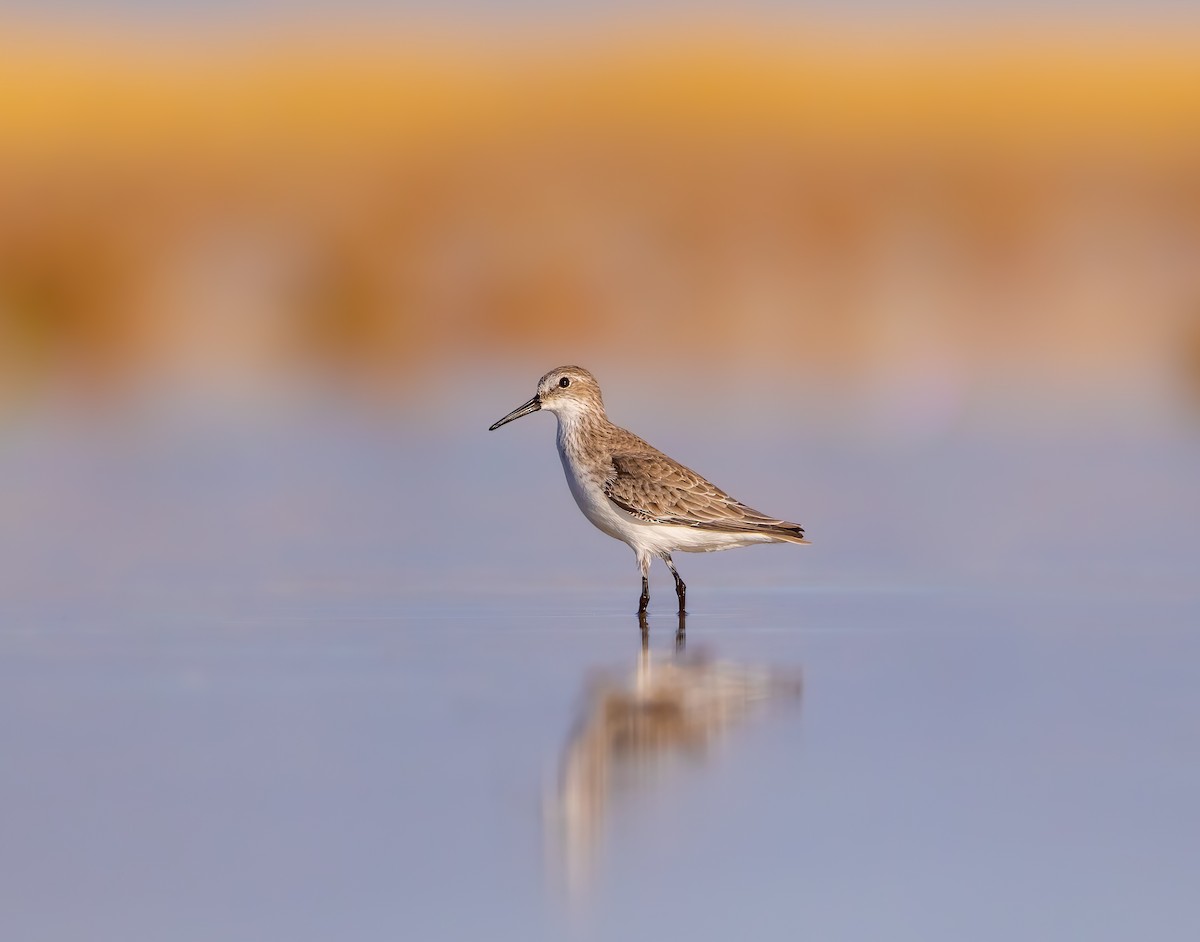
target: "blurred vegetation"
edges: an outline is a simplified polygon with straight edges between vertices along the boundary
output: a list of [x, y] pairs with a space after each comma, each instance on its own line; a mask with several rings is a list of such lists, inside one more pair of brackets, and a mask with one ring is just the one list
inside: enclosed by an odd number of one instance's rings
[[1200, 31], [1034, 33], [777, 30], [750, 23], [681, 35], [667, 24], [635, 34], [525, 33], [497, 39], [392, 28], [333, 39], [299, 31], [273, 39], [10, 32], [0, 48], [0, 395], [78, 387], [90, 393], [168, 382], [217, 385], [326, 374], [379, 389], [401, 388], [447, 356], [490, 357], [502, 349], [620, 351], [634, 359], [780, 364], [794, 370], [865, 377], [898, 370], [1025, 379], [1068, 376], [1090, 383], [1178, 368], [1178, 348], [1196, 343], [1200, 288]]

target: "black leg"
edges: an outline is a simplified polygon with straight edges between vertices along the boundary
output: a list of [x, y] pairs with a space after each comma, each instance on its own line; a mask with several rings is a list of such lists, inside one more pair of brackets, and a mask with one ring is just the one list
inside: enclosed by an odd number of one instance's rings
[[642, 616], [646, 612], [649, 600], [648, 579], [644, 574], [642, 580], [642, 587], [639, 605], [638, 614]]
[[678, 625], [675, 638], [676, 650], [679, 653], [683, 653], [686, 646], [686, 613], [682, 611], [678, 613]]
[[678, 610], [680, 615], [686, 614], [686, 586], [677, 571], [669, 554], [665, 554], [662, 558], [670, 570], [674, 578], [679, 606]]

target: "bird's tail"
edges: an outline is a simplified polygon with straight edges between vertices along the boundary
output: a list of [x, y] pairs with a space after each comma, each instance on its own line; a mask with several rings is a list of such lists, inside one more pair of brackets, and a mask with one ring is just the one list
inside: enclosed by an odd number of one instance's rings
[[811, 541], [804, 538], [804, 533], [803, 529], [800, 525], [784, 521], [775, 526], [771, 526], [765, 528], [772, 536], [781, 541], [808, 545]]

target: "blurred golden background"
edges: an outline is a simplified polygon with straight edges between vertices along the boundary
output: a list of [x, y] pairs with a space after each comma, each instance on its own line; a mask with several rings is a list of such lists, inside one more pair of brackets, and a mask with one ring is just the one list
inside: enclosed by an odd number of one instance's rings
[[251, 394], [313, 380], [385, 397], [405, 393], [445, 362], [525, 356], [547, 368], [562, 350], [578, 361], [615, 360], [630, 369], [714, 367], [712, 383], [735, 383], [764, 365], [845, 385], [971, 390], [1071, 390], [1101, 405], [1147, 389], [1184, 401], [1200, 386], [1200, 26], [1183, 18], [1080, 24], [1083, 15], [1025, 13], [938, 23], [935, 14], [865, 18], [755, 13], [732, 16], [563, 17], [551, 23], [383, 15], [337, 24], [323, 17], [240, 19], [229, 12], [141, 26], [130, 11], [114, 22], [8, 17], [0, 37], [0, 399], [13, 406], [46, 400], [101, 402], [167, 394]]

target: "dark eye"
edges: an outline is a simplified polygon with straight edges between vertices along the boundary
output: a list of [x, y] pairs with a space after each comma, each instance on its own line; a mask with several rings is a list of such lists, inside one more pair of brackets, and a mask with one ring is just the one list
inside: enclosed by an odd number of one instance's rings
[[562, 388], [567, 388], [570, 384], [570, 379], [564, 376], [560, 379], [558, 385]]

